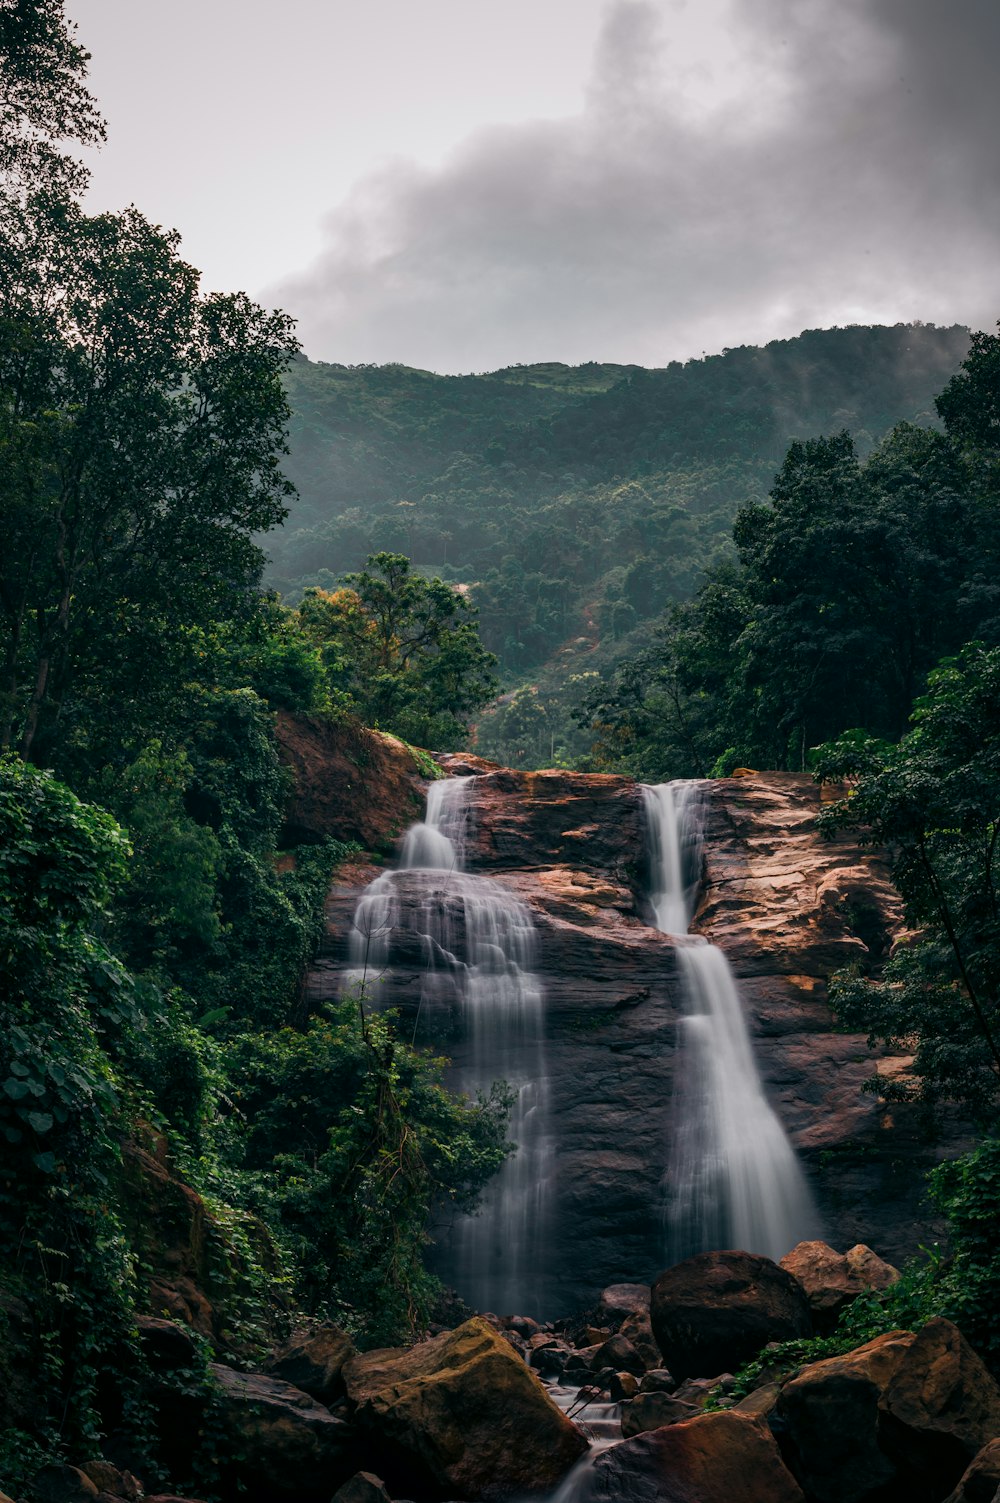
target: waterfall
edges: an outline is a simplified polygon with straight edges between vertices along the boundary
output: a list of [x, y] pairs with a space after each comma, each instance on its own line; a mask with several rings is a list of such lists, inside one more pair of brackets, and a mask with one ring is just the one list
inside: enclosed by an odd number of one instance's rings
[[[724, 952], [695, 936], [677, 950], [685, 1010], [680, 1021], [670, 1160], [666, 1177], [668, 1246], [671, 1263], [701, 1251], [736, 1248], [779, 1259], [799, 1241], [819, 1235], [818, 1217], [801, 1166], [778, 1118], [766, 1098], [736, 982]], [[696, 782], [676, 782], [643, 789], [649, 833], [652, 876], [650, 893], [659, 930], [686, 937], [694, 911], [702, 863], [703, 790]]]
[[508, 1134], [518, 1147], [487, 1187], [478, 1212], [457, 1218], [439, 1248], [440, 1269], [471, 1306], [500, 1313], [542, 1314], [545, 1302], [544, 1271], [553, 1152], [548, 1126], [548, 1094], [545, 1068], [543, 991], [535, 970], [536, 934], [529, 909], [500, 883], [464, 870], [474, 777], [441, 779], [430, 786], [425, 819], [406, 832], [398, 871], [384, 873], [367, 887], [356, 908], [350, 942], [350, 982], [370, 992], [402, 943], [417, 941], [421, 957], [415, 1038], [458, 1055], [448, 1083], [471, 1098], [503, 1079], [515, 1093]]

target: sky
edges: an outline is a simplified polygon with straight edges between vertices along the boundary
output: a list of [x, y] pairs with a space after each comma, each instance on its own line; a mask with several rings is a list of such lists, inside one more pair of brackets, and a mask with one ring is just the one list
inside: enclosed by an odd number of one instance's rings
[[66, 0], [92, 58], [90, 82], [109, 120], [109, 143], [91, 158], [93, 210], [136, 204], [153, 220], [181, 230], [184, 255], [202, 269], [206, 288], [243, 289], [294, 314], [310, 358], [351, 363], [396, 361], [444, 372], [481, 371], [519, 362], [610, 360], [656, 365], [836, 324], [921, 320], [993, 329], [1000, 314], [1000, 7], [995, 0], [283, 0]]

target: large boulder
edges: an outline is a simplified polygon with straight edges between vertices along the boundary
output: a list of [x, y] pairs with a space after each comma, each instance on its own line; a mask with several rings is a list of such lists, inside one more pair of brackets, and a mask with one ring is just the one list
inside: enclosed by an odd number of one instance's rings
[[219, 1364], [209, 1366], [217, 1391], [211, 1423], [225, 1436], [229, 1461], [223, 1465], [227, 1481], [251, 1498], [262, 1497], [268, 1501], [287, 1499], [296, 1503], [325, 1503], [352, 1472], [354, 1430], [345, 1420], [287, 1382], [257, 1374], [242, 1374]]
[[1000, 1388], [955, 1325], [938, 1317], [927, 1323], [918, 1333], [888, 1383], [884, 1395], [886, 1444], [904, 1464], [925, 1476], [930, 1471], [952, 1486], [970, 1459], [990, 1441], [1000, 1436]]
[[345, 1391], [342, 1372], [345, 1362], [355, 1355], [355, 1347], [349, 1336], [334, 1325], [324, 1325], [314, 1329], [296, 1332], [263, 1364], [267, 1373], [296, 1387], [325, 1405], [329, 1405], [343, 1396]]
[[950, 1494], [944, 1503], [993, 1503], [1000, 1494], [1000, 1438], [990, 1442], [977, 1454], [964, 1473], [954, 1491]]
[[898, 1467], [881, 1446], [881, 1398], [916, 1337], [903, 1331], [884, 1335], [850, 1352], [806, 1366], [783, 1387], [777, 1410], [796, 1458], [795, 1469], [807, 1492], [821, 1503], [860, 1503], [897, 1479]]
[[814, 1240], [801, 1242], [780, 1260], [780, 1266], [795, 1277], [805, 1290], [818, 1328], [832, 1329], [840, 1312], [860, 1294], [869, 1289], [884, 1289], [899, 1278], [898, 1270], [881, 1259], [867, 1246], [860, 1244], [845, 1254], [838, 1253], [825, 1242]]
[[812, 1333], [812, 1320], [807, 1295], [793, 1276], [766, 1257], [735, 1250], [702, 1253], [681, 1262], [660, 1275], [652, 1287], [650, 1315], [653, 1333], [671, 1373], [676, 1377], [712, 1376], [725, 1371], [732, 1372], [756, 1355], [768, 1342], [804, 1338]]
[[492, 1326], [479, 1317], [407, 1350], [378, 1350], [353, 1357], [343, 1369], [346, 1388], [358, 1422], [377, 1443], [380, 1470], [389, 1484], [440, 1492], [447, 1496], [489, 1500], [550, 1490], [588, 1446], [586, 1440], [551, 1400], [540, 1382]]
[[718, 1412], [691, 1419], [627, 1440], [601, 1454], [594, 1463], [585, 1496], [588, 1503], [688, 1503], [803, 1503], [803, 1493], [784, 1464], [769, 1429], [753, 1418], [728, 1412]]

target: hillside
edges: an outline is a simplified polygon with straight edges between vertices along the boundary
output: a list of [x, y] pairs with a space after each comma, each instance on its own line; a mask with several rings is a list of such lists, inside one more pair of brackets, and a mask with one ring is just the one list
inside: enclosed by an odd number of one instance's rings
[[[795, 338], [656, 369], [598, 364], [517, 366], [488, 374], [444, 376], [396, 365], [349, 367], [298, 360], [288, 378], [293, 417], [288, 471], [300, 492], [285, 526], [269, 536], [270, 581], [292, 602], [311, 584], [328, 587], [378, 549], [404, 552], [423, 571], [471, 585], [487, 647], [498, 653], [507, 684], [530, 681], [563, 703], [571, 678], [606, 667], [643, 638], [645, 626], [672, 601], [689, 598], [705, 567], [727, 549], [734, 513], [748, 500], [763, 498], [790, 440], [850, 428], [864, 454], [898, 421], [934, 421], [933, 399], [968, 351], [968, 330], [918, 324], [807, 331]], [[557, 718], [565, 738], [565, 705]]]

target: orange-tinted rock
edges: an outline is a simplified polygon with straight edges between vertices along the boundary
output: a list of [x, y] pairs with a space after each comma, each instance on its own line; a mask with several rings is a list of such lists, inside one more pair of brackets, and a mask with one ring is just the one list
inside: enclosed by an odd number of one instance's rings
[[939, 1317], [928, 1322], [917, 1334], [886, 1388], [883, 1407], [895, 1423], [892, 1432], [896, 1446], [915, 1467], [938, 1462], [947, 1469], [956, 1451], [963, 1455], [959, 1469], [988, 1442], [1000, 1436], [1000, 1388], [955, 1325]]
[[868, 1247], [859, 1244], [847, 1254], [840, 1254], [824, 1242], [816, 1240], [800, 1243], [780, 1260], [780, 1265], [794, 1276], [805, 1290], [817, 1322], [824, 1328], [832, 1328], [840, 1312], [861, 1293], [867, 1289], [884, 1289], [899, 1278], [898, 1270], [883, 1261]]
[[122, 1147], [128, 1194], [121, 1200], [132, 1244], [140, 1254], [141, 1265], [147, 1270], [147, 1301], [152, 1315], [172, 1319], [210, 1338], [213, 1334], [213, 1310], [206, 1291], [211, 1279], [206, 1244], [208, 1212], [200, 1196], [167, 1168], [166, 1155], [155, 1144], [153, 1153], [130, 1141]]
[[967, 1468], [954, 1491], [950, 1494], [944, 1503], [994, 1503], [1000, 1491], [1000, 1438], [989, 1442], [976, 1456]]
[[[601, 1288], [623, 1278], [652, 1280], [664, 1264], [663, 1181], [679, 1016], [684, 1005], [673, 940], [653, 929], [643, 890], [646, 859], [641, 789], [626, 777], [480, 770], [468, 785], [473, 825], [466, 866], [506, 887], [530, 907], [537, 927], [537, 967], [545, 992], [549, 1109], [559, 1171], [551, 1184], [555, 1211], [549, 1269], [539, 1269], [546, 1314], [554, 1317], [594, 1303]], [[898, 918], [898, 906], [878, 858], [845, 841], [823, 841], [815, 827], [822, 796], [809, 777], [763, 774], [707, 784], [706, 888], [694, 926], [728, 951], [737, 972], [766, 1091], [812, 1179], [827, 1235], [842, 1247], [864, 1236], [895, 1261], [934, 1231], [920, 1205], [924, 1171], [938, 1155], [919, 1138], [904, 1107], [890, 1110], [860, 1088], [875, 1068], [863, 1036], [842, 1034], [834, 1025], [825, 990], [830, 971], [858, 960], [879, 963]], [[381, 1005], [398, 1007], [409, 1036], [467, 1069], [473, 1053], [456, 1008], [418, 1009], [414, 974], [423, 967], [427, 950], [408, 926], [432, 883], [462, 945], [462, 907], [434, 874], [407, 871], [397, 878], [403, 915], [377, 988]], [[310, 1006], [339, 994], [352, 918], [361, 889], [380, 869], [360, 865], [340, 871], [327, 905], [326, 934], [304, 989]], [[882, 1070], [905, 1069], [904, 1057], [881, 1059]], [[445, 1252], [437, 1269], [448, 1283], [455, 1278]]]
[[359, 725], [279, 711], [276, 722], [276, 735], [280, 758], [292, 775], [292, 786], [286, 808], [282, 843], [289, 845], [316, 842], [328, 836], [344, 841], [356, 841], [369, 851], [395, 839], [422, 811], [426, 783], [410, 750], [396, 738]]
[[585, 1494], [589, 1503], [704, 1503], [803, 1503], [803, 1493], [784, 1464], [770, 1430], [754, 1418], [729, 1412], [719, 1412], [690, 1419], [625, 1441], [600, 1455], [595, 1461], [589, 1490]]
[[899, 1478], [899, 1468], [881, 1445], [881, 1401], [890, 1381], [916, 1338], [909, 1332], [886, 1334], [848, 1353], [808, 1365], [783, 1386], [778, 1407], [796, 1458], [796, 1471], [807, 1492], [821, 1503], [860, 1503]]
[[431, 1489], [462, 1499], [498, 1499], [550, 1490], [588, 1446], [582, 1435], [554, 1404], [539, 1381], [493, 1327], [478, 1317], [410, 1349], [367, 1352], [351, 1359], [343, 1369], [348, 1394], [358, 1420], [371, 1438], [388, 1482], [395, 1476], [401, 1487]]
[[768, 1258], [740, 1251], [701, 1253], [667, 1269], [653, 1284], [650, 1310], [653, 1333], [669, 1371], [677, 1378], [713, 1376], [723, 1372], [732, 1372], [758, 1354], [768, 1342], [792, 1340], [812, 1334], [812, 1320], [805, 1292], [793, 1277]]

